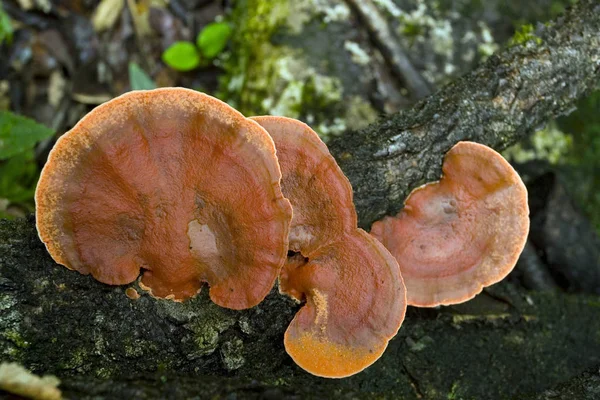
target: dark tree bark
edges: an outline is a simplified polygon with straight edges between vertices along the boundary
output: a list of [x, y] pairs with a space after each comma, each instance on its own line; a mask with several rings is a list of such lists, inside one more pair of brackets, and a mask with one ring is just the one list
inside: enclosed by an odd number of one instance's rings
[[573, 110], [578, 99], [599, 86], [600, 79], [600, 4], [594, 0], [582, 0], [562, 17], [551, 23], [538, 25], [534, 36], [524, 43], [507, 48], [493, 56], [480, 67], [409, 109], [358, 132], [350, 132], [332, 140], [330, 150], [352, 183], [361, 226], [368, 229], [373, 222], [388, 214], [396, 214], [402, 207], [403, 201], [412, 189], [422, 184], [439, 179], [443, 154], [460, 140], [471, 140], [502, 150], [557, 117]]
[[583, 400], [595, 400], [600, 398], [600, 366], [596, 366], [587, 370], [580, 375], [554, 388], [545, 391], [541, 394], [537, 396], [533, 396], [530, 400], [570, 400], [574, 399]]
[[596, 297], [520, 291], [507, 284], [497, 286], [465, 304], [439, 309], [410, 309], [400, 331], [380, 360], [364, 371], [348, 379], [332, 380], [318, 378], [301, 371], [287, 355], [283, 347], [283, 333], [297, 309], [296, 305], [274, 290], [259, 306], [245, 311], [234, 311], [218, 307], [208, 299], [206, 290], [198, 297], [184, 303], [153, 299], [141, 291], [142, 297], [131, 301], [125, 294], [125, 287], [111, 287], [55, 264], [37, 237], [33, 219], [14, 221], [0, 220], [0, 352], [2, 360], [18, 361], [38, 373], [55, 374], [63, 381], [62, 388], [68, 398], [207, 398], [234, 393], [245, 399], [299, 395], [303, 397], [328, 398], [333, 395], [363, 398], [372, 395], [408, 399], [487, 398], [490, 392], [498, 398], [507, 398], [548, 388], [592, 365], [600, 364], [600, 308]]
[[[57, 374], [64, 381], [63, 390], [74, 398], [98, 396], [107, 398], [206, 397], [231, 392], [257, 397], [271, 393], [282, 394], [365, 396], [371, 394], [408, 398], [484, 398], [493, 392], [499, 399], [542, 390], [600, 362], [600, 309], [596, 298], [517, 291], [503, 284], [459, 307], [430, 310], [410, 309], [403, 327], [380, 361], [360, 374], [346, 380], [322, 380], [301, 371], [284, 352], [282, 335], [298, 307], [274, 290], [260, 306], [240, 312], [220, 308], [209, 301], [206, 292], [185, 304], [156, 300], [144, 294], [136, 301], [125, 296], [125, 287], [110, 287], [54, 264], [39, 241], [32, 219], [12, 222], [0, 220], [0, 352], [3, 360], [14, 360], [37, 372]], [[347, 134], [333, 141], [331, 149], [355, 187], [355, 200], [363, 228], [386, 213], [396, 213], [411, 188], [438, 178], [443, 154], [457, 141], [471, 139], [501, 149], [555, 117], [572, 109], [577, 99], [598, 85], [600, 73], [600, 6], [592, 0], [584, 0], [556, 22], [538, 28], [538, 36], [524, 44], [505, 49], [475, 71], [407, 111], [360, 132]]]

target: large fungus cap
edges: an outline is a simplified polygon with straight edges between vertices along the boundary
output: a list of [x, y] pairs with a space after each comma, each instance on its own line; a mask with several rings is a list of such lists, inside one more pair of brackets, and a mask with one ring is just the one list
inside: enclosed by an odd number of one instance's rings
[[294, 215], [290, 232], [290, 249], [297, 252], [290, 256], [280, 275], [280, 291], [300, 301], [306, 301], [286, 331], [284, 341], [286, 350], [298, 365], [314, 375], [332, 378], [341, 378], [360, 372], [378, 359], [386, 348], [388, 342], [397, 332], [404, 318], [406, 306], [406, 292], [397, 263], [391, 254], [378, 242], [357, 226], [351, 186], [324, 144], [308, 126], [296, 120], [278, 117], [254, 117], [271, 134], [275, 142], [282, 171], [282, 190], [292, 204]]
[[36, 194], [36, 216], [39, 235], [54, 259], [61, 264], [109, 284], [126, 284], [135, 280], [143, 269], [141, 285], [157, 297], [181, 300], [196, 295], [204, 281], [209, 282], [211, 299], [221, 306], [238, 309], [254, 306], [262, 300], [270, 290], [286, 258], [291, 207], [280, 191], [280, 173], [272, 140], [262, 128], [219, 100], [192, 90], [172, 88], [127, 93], [95, 109], [58, 140], [41, 175]]
[[409, 305], [428, 307], [461, 303], [474, 297], [485, 287], [502, 280], [513, 268], [525, 244], [529, 228], [527, 193], [525, 186], [516, 172], [502, 156], [486, 146], [471, 142], [460, 142], [446, 154], [443, 165], [443, 176], [439, 182], [428, 184], [414, 190], [406, 200], [404, 209], [395, 217], [386, 217], [372, 225], [371, 234], [381, 241], [397, 259], [408, 291], [407, 297]]

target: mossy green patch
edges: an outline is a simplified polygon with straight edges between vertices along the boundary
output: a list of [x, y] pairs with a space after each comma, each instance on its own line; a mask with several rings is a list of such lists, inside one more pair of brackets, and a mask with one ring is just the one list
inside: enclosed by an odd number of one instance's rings
[[452, 385], [451, 389], [447, 396], [447, 399], [450, 400], [459, 400], [460, 398], [458, 394], [459, 388], [459, 382], [454, 382]]
[[587, 214], [599, 235], [600, 235], [600, 176], [598, 172], [600, 168], [600, 91], [596, 91], [587, 98], [582, 100], [578, 104], [578, 109], [568, 116], [558, 120], [558, 126], [572, 137], [572, 144], [564, 158], [563, 172], [566, 176], [565, 183], [578, 204]]
[[[313, 127], [324, 140], [343, 132], [350, 126], [357, 129], [375, 120], [377, 115], [368, 102], [345, 93], [345, 87], [339, 72], [330, 69], [329, 61], [324, 61], [323, 56], [324, 47], [319, 44], [307, 48], [303, 38], [323, 32], [348, 17], [349, 11], [343, 2], [314, 5], [311, 1], [304, 0], [290, 4], [278, 1], [266, 2], [245, 0], [238, 2], [231, 18], [237, 27], [232, 36], [232, 51], [225, 67], [227, 72], [221, 81], [219, 96], [246, 115], [278, 115], [303, 120]], [[351, 58], [351, 54], [342, 48], [340, 52]]]
[[13, 343], [16, 347], [21, 349], [26, 348], [30, 345], [27, 341], [23, 339], [23, 338], [19, 332], [15, 330], [7, 330], [3, 332], [2, 331], [2, 336], [7, 340], [8, 340]]
[[62, 363], [60, 367], [64, 369], [76, 370], [85, 369], [84, 367], [88, 359], [89, 355], [88, 351], [83, 348], [78, 348], [70, 353], [70, 358]]
[[12, 296], [9, 294], [0, 294], [0, 311], [8, 310], [12, 307], [17, 304], [17, 299]]
[[573, 146], [573, 136], [562, 131], [556, 123], [550, 123], [547, 127], [536, 132], [527, 139], [512, 146], [502, 152], [503, 156], [518, 163], [523, 163], [534, 160], [545, 160], [551, 164], [559, 164], [567, 162], [567, 157]]
[[228, 371], [232, 371], [241, 368], [245, 363], [245, 358], [243, 354], [244, 346], [243, 341], [238, 338], [234, 338], [226, 342], [222, 345], [221, 350], [222, 361], [224, 366]]
[[273, 63], [273, 58], [277, 59], [276, 49], [270, 42], [271, 37], [286, 19], [288, 14], [288, 2], [281, 0], [244, 0], [237, 2], [232, 17], [236, 27], [231, 40], [233, 52], [230, 58], [225, 65], [226, 72], [221, 81], [221, 86], [218, 96], [226, 100], [244, 114], [249, 115], [260, 114], [261, 99], [266, 97], [267, 82], [269, 81], [268, 70], [265, 66]]
[[132, 358], [137, 358], [142, 357], [146, 354], [156, 351], [156, 345], [150, 341], [139, 339], [125, 338], [123, 344], [124, 342], [124, 351], [126, 356]]
[[513, 46], [525, 44], [529, 42], [532, 42], [538, 45], [542, 44], [543, 40], [535, 34], [535, 27], [531, 24], [522, 24], [516, 31], [512, 38], [508, 42], [508, 46]]

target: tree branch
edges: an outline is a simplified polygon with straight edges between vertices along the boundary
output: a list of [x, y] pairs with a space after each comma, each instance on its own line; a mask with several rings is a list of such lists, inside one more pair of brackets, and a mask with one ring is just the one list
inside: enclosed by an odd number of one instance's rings
[[362, 227], [369, 228], [371, 223], [387, 214], [395, 214], [401, 209], [404, 200], [411, 190], [422, 184], [439, 179], [443, 154], [460, 140], [472, 140], [501, 150], [541, 127], [549, 121], [574, 109], [578, 99], [598, 87], [600, 80], [600, 4], [593, 0], [582, 0], [562, 17], [551, 23], [537, 26], [536, 33], [527, 42], [504, 49], [475, 70], [407, 110], [385, 119], [360, 132], [349, 132], [329, 142], [330, 150], [353, 185], [355, 202]]
[[133, 301], [125, 295], [126, 286], [108, 286], [54, 263], [37, 237], [34, 220], [0, 221], [0, 352], [2, 361], [18, 361], [39, 374], [56, 374], [63, 382], [61, 388], [68, 398], [84, 399], [165, 398], [215, 398], [237, 393], [243, 398], [280, 398], [284, 395], [326, 399], [334, 393], [354, 398], [376, 397], [446, 399], [452, 394], [457, 398], [484, 398], [493, 392], [497, 398], [508, 398], [545, 389], [581, 372], [586, 367], [600, 363], [600, 308], [595, 297], [519, 291], [509, 285], [497, 285], [468, 303], [439, 309], [409, 309], [403, 326], [380, 360], [364, 371], [348, 379], [336, 380], [318, 378], [301, 371], [284, 351], [283, 333], [297, 310], [296, 304], [275, 290], [258, 306], [248, 310], [237, 311], [220, 308], [210, 301], [205, 290], [197, 297], [183, 303], [154, 299], [139, 289], [141, 297]]

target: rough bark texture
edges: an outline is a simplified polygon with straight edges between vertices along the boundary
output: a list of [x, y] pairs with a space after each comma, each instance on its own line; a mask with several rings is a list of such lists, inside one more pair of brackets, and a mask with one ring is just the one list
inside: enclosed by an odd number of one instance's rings
[[410, 191], [421, 184], [439, 179], [443, 154], [459, 140], [473, 140], [501, 150], [542, 126], [548, 121], [573, 110], [576, 100], [600, 84], [600, 5], [595, 0], [583, 0], [555, 22], [538, 26], [535, 33], [522, 43], [513, 45], [493, 56], [477, 69], [406, 111], [395, 115], [362, 131], [346, 134], [332, 140], [328, 146], [352, 184], [361, 227], [367, 228], [375, 221], [387, 214], [395, 214], [402, 208], [403, 201]]
[[509, 398], [517, 394], [534, 393], [552, 386], [590, 366], [600, 363], [600, 307], [597, 298], [548, 293], [522, 292], [509, 285], [500, 285], [464, 305], [439, 309], [410, 309], [404, 325], [381, 359], [365, 371], [349, 379], [330, 380], [313, 377], [296, 367], [283, 348], [283, 333], [298, 306], [275, 291], [259, 307], [239, 312], [220, 308], [209, 301], [206, 293], [186, 303], [156, 300], [143, 293], [137, 301], [125, 296], [125, 287], [111, 287], [55, 264], [37, 237], [33, 219], [9, 222], [0, 219], [0, 351], [3, 360], [17, 361], [39, 373], [53, 373], [63, 380], [62, 388], [68, 398], [205, 398], [233, 393], [246, 397], [297, 395], [327, 398], [335, 394], [357, 397], [375, 395], [411, 399], [484, 398], [492, 392], [498, 398]]
[[[600, 362], [600, 306], [597, 297], [525, 292], [503, 284], [459, 307], [425, 310], [410, 309], [401, 331], [379, 362], [362, 373], [345, 380], [325, 380], [310, 376], [295, 366], [283, 349], [282, 335], [298, 306], [275, 291], [258, 307], [240, 312], [219, 308], [204, 294], [184, 304], [158, 300], [143, 294], [137, 301], [125, 296], [125, 287], [110, 287], [56, 265], [47, 254], [31, 220], [0, 221], [0, 352], [3, 360], [18, 361], [36, 372], [57, 374], [63, 381], [64, 394], [73, 398], [202, 398], [235, 393], [245, 397], [276, 397], [283, 395], [364, 397], [370, 395], [404, 398], [450, 399], [455, 398], [504, 398], [541, 391]], [[333, 141], [330, 147], [354, 186], [356, 202], [363, 227], [385, 214], [398, 211], [411, 188], [438, 178], [443, 154], [459, 140], [471, 139], [500, 149], [573, 107], [576, 99], [597, 86], [600, 73], [600, 6], [592, 0], [584, 0], [564, 18], [538, 29], [537, 37], [503, 51], [478, 69], [411, 109], [360, 132], [347, 134]]]
[[552, 389], [550, 389], [537, 396], [532, 398], [531, 400], [570, 400], [574, 399], [583, 400], [594, 400], [600, 398], [600, 367], [596, 366], [586, 371], [582, 374]]

